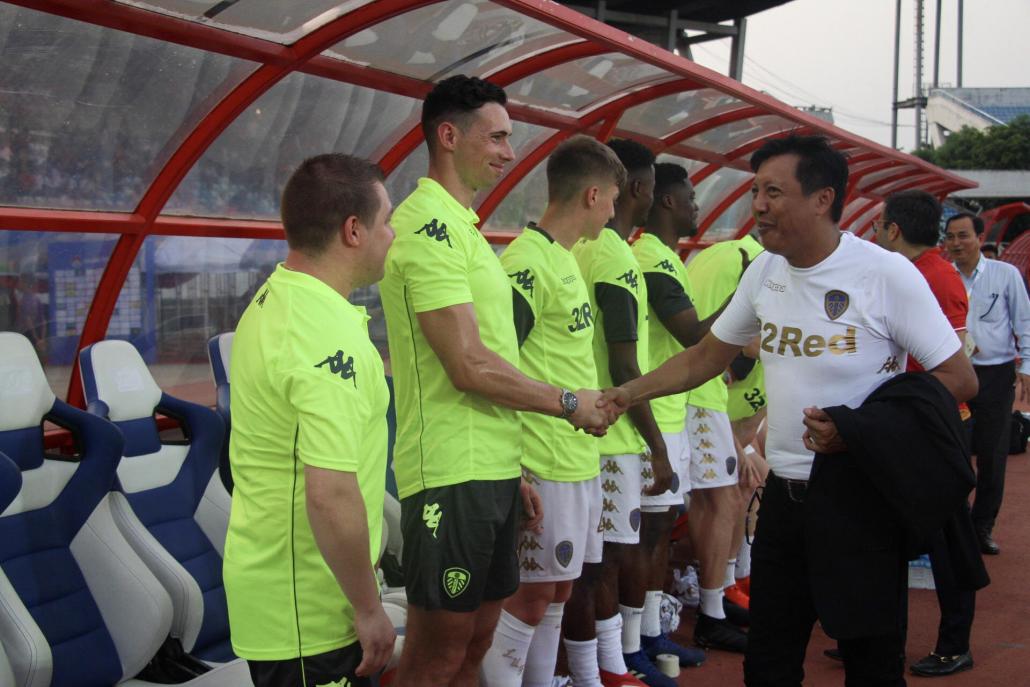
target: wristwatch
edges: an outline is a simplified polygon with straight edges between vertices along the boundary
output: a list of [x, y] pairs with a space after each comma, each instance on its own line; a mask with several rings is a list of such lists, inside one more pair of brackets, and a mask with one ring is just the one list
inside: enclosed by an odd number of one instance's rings
[[572, 391], [562, 388], [560, 400], [562, 408], [562, 411], [560, 417], [564, 419], [570, 418], [578, 408], [578, 398]]

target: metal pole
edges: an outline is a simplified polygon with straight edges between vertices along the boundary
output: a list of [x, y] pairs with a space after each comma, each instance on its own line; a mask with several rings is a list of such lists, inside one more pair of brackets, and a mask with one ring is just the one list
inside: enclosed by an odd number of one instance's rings
[[942, 11], [942, 0], [936, 0], [935, 28], [934, 51], [933, 88], [937, 89], [939, 86], [940, 42], [941, 34], [942, 19], [941, 15]]
[[961, 89], [963, 78], [963, 35], [964, 31], [963, 20], [963, 0], [958, 0], [958, 15], [957, 24], [958, 28], [957, 37], [957, 69], [956, 86]]
[[922, 113], [921, 99], [922, 91], [923, 65], [923, 33], [924, 5], [923, 0], [916, 0], [916, 13], [915, 20], [916, 24], [915, 67], [915, 136], [914, 144], [917, 149], [922, 141], [921, 123]]
[[678, 25], [679, 21], [678, 16], [678, 10], [674, 7], [669, 14], [669, 23], [667, 35], [667, 50], [670, 52], [675, 52], [677, 48], [678, 42], [677, 37], [679, 33]]
[[896, 0], [895, 34], [894, 51], [893, 84], [891, 110], [892, 108], [891, 129], [891, 147], [897, 149], [898, 127], [898, 114], [899, 76], [900, 44], [901, 0]]
[[742, 77], [744, 58], [744, 48], [746, 35], [747, 17], [742, 17], [733, 21], [737, 33], [732, 37], [731, 46], [730, 71], [729, 76], [739, 82], [742, 82]]

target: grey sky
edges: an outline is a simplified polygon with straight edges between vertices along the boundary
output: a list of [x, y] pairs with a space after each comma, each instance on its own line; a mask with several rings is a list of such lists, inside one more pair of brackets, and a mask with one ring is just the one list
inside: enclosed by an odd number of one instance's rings
[[[748, 19], [744, 83], [794, 105], [833, 106], [837, 125], [889, 146], [890, 129], [895, 0], [796, 0]], [[1030, 40], [1026, 37], [1030, 24], [1030, 0], [964, 0], [963, 87], [1030, 86]], [[901, 56], [899, 98], [903, 100], [914, 95], [914, 40], [915, 0], [902, 0]], [[956, 84], [956, 36], [957, 0], [943, 0], [940, 80], [943, 86]], [[695, 45], [694, 60], [725, 74], [730, 41], [724, 40]], [[925, 0], [924, 47], [924, 85], [932, 83], [935, 0]], [[899, 114], [899, 147], [910, 151], [914, 141], [914, 110], [902, 110]]]

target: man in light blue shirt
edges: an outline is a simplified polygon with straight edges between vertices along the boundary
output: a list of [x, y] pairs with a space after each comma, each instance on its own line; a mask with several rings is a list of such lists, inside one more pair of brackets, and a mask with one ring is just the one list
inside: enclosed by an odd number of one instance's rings
[[[972, 360], [979, 382], [979, 393], [969, 403], [973, 418], [972, 452], [977, 456], [977, 488], [972, 513], [983, 553], [995, 555], [1001, 551], [991, 535], [1002, 500], [1015, 384], [1022, 402], [1030, 402], [1030, 302], [1023, 277], [1013, 265], [983, 257], [980, 251], [980, 237], [984, 230], [983, 220], [966, 212], [951, 218], [946, 225], [945, 245], [957, 267], [969, 297], [967, 331], [975, 346]], [[1020, 363], [1016, 374], [1017, 341]]]

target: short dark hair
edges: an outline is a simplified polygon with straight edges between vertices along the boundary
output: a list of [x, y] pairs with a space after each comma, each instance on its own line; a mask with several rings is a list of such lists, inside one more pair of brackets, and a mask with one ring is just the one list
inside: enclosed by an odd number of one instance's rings
[[561, 143], [552, 153], [548, 159], [546, 166], [549, 202], [568, 202], [593, 182], [609, 180], [620, 188], [625, 184], [626, 170], [614, 152], [609, 147], [586, 135], [576, 135]]
[[674, 163], [665, 162], [655, 164], [655, 181], [654, 194], [656, 197], [661, 194], [668, 193], [673, 187], [689, 183], [689, 175], [686, 169], [681, 165]]
[[428, 146], [432, 151], [436, 143], [435, 136], [436, 129], [442, 122], [450, 120], [463, 131], [467, 125], [467, 116], [488, 103], [495, 102], [502, 106], [507, 104], [506, 92], [501, 87], [478, 78], [459, 74], [445, 79], [437, 84], [426, 97], [422, 105], [421, 126]]
[[283, 192], [281, 202], [281, 216], [289, 248], [315, 256], [323, 252], [334, 234], [348, 217], [355, 216], [364, 224], [371, 225], [380, 209], [380, 200], [375, 190], [375, 184], [384, 182], [384, 175], [378, 165], [362, 158], [338, 153], [319, 155], [305, 160], [289, 178]]
[[645, 171], [653, 166], [655, 162], [655, 154], [645, 146], [635, 141], [627, 139], [612, 139], [606, 143], [616, 155], [625, 168], [629, 176]]
[[937, 199], [926, 191], [918, 190], [907, 190], [895, 193], [887, 197], [884, 207], [883, 215], [885, 223], [893, 223], [897, 224], [905, 241], [910, 244], [922, 246], [934, 246], [939, 243], [940, 233], [941, 206]]
[[972, 221], [975, 233], [978, 236], [983, 235], [985, 228], [984, 223], [982, 218], [969, 212], [961, 212], [947, 219], [945, 225], [945, 229], [950, 226], [951, 223], [959, 219], [968, 218]]
[[842, 215], [848, 178], [848, 165], [846, 156], [831, 146], [827, 138], [822, 136], [799, 136], [791, 134], [785, 137], [774, 138], [769, 140], [751, 156], [750, 165], [753, 172], [757, 172], [761, 165], [771, 158], [783, 155], [795, 155], [799, 158], [796, 169], [796, 178], [800, 182], [803, 193], [809, 195], [823, 188], [829, 187], [834, 190], [835, 195], [831, 209], [831, 218], [833, 222], [839, 222]]

